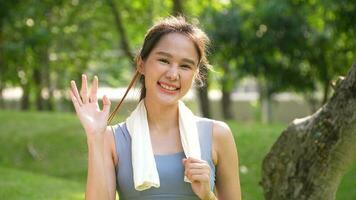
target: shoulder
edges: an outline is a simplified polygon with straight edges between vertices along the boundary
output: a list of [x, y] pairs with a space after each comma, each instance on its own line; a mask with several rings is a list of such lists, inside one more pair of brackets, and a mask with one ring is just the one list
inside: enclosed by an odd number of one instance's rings
[[235, 143], [233, 134], [228, 124], [222, 121], [213, 120], [213, 152], [216, 156], [216, 164], [218, 164], [222, 157], [225, 156], [231, 152], [237, 151], [236, 150], [236, 145]]
[[233, 139], [233, 135], [231, 130], [229, 126], [225, 122], [221, 121], [213, 120], [213, 131], [214, 141], [216, 140], [218, 142], [225, 142], [229, 140]]

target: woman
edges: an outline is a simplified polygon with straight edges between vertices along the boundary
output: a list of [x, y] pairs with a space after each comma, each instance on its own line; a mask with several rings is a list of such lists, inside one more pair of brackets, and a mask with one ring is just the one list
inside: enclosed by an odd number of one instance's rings
[[[113, 113], [109, 117], [110, 101], [105, 95], [103, 99], [103, 110], [99, 109], [97, 99], [98, 77], [94, 77], [91, 90], [88, 89], [86, 75], [82, 75], [82, 86], [79, 94], [75, 81], [71, 81], [71, 97], [77, 114], [86, 132], [88, 147], [88, 172], [86, 192], [86, 199], [115, 199], [116, 187], [121, 199], [241, 199], [238, 169], [238, 159], [236, 147], [231, 131], [226, 123], [197, 117], [193, 121], [200, 141], [188, 148], [184, 144], [186, 138], [192, 137], [189, 129], [183, 134], [181, 124], [192, 122], [182, 117], [183, 113], [179, 100], [188, 92], [194, 82], [202, 82], [202, 68], [209, 66], [206, 57], [205, 49], [208, 38], [200, 29], [188, 23], [182, 18], [169, 17], [157, 23], [147, 32], [143, 46], [136, 59], [137, 71], [127, 91], [131, 88], [137, 78], [141, 77], [142, 88], [140, 105], [145, 109], [141, 112], [135, 110], [125, 122], [112, 126], [108, 125], [122, 103], [122, 100]], [[136, 139], [148, 144], [147, 155], [152, 152], [154, 156], [152, 170], [158, 172], [159, 182], [142, 189], [136, 188], [139, 177], [134, 176], [138, 169], [143, 173], [149, 173], [145, 166], [135, 164], [134, 159], [141, 161], [146, 158], [140, 154], [135, 155], [136, 148], [141, 148], [141, 145], [135, 146], [133, 132], [142, 128], [146, 122], [148, 139], [142, 139], [139, 135]], [[133, 128], [129, 129], [130, 118], [136, 119], [140, 117], [146, 121]], [[189, 148], [197, 148], [199, 153], [194, 157], [186, 156]]]

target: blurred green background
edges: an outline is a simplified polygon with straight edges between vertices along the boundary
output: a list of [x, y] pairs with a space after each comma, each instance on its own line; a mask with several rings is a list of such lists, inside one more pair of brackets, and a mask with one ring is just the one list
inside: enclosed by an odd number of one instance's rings
[[[99, 76], [100, 82], [99, 98], [106, 94], [115, 102], [119, 100], [133, 75], [134, 68], [133, 59], [142, 44], [146, 30], [158, 19], [172, 15], [184, 15], [190, 21], [199, 25], [210, 37], [209, 60], [214, 67], [213, 72], [209, 70], [205, 87], [192, 89], [185, 99], [189, 106], [199, 115], [227, 121], [233, 130], [240, 157], [240, 169], [243, 200], [263, 199], [262, 190], [259, 185], [262, 159], [284, 128], [295, 118], [307, 116], [321, 107], [333, 94], [332, 84], [340, 76], [344, 76], [356, 58], [356, 0], [195, 0], [47, 0], [1, 0], [0, 5], [0, 199], [83, 199], [86, 174], [86, 149], [85, 136], [73, 112], [73, 108], [68, 99], [69, 80], [79, 81], [82, 73]], [[337, 194], [337, 199], [356, 199], [356, 162], [352, 166], [343, 179]], [[139, 95], [137, 89], [131, 93], [119, 115], [117, 121], [123, 120], [136, 104]]]

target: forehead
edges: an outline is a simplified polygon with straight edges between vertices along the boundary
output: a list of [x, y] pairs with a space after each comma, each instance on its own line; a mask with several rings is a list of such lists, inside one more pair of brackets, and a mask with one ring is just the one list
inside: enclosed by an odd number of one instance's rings
[[170, 33], [163, 36], [162, 37], [154, 48], [152, 53], [155, 53], [161, 51], [166, 52], [177, 58], [183, 59], [185, 58], [193, 60], [197, 63], [198, 63], [198, 53], [193, 41], [185, 35], [180, 33]]

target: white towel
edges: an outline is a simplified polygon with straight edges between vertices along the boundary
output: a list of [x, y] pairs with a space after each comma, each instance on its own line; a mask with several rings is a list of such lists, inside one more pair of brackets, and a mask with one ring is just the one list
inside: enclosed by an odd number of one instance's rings
[[[131, 137], [132, 147], [132, 161], [134, 181], [134, 185], [136, 190], [140, 191], [148, 189], [151, 187], [160, 187], [160, 182], [152, 148], [147, 117], [147, 113], [143, 99], [131, 114], [126, 120], [126, 126]], [[199, 159], [201, 158], [201, 154], [198, 133], [195, 121], [195, 115], [186, 107], [182, 101], [179, 101], [178, 107], [179, 111], [179, 122], [180, 136], [184, 152], [187, 157], [191, 157]], [[189, 182], [188, 177], [184, 177], [185, 181]]]

